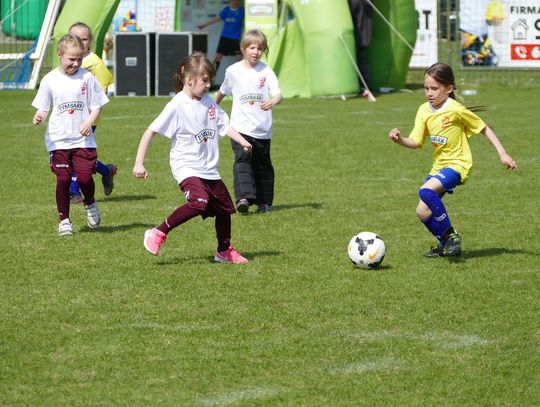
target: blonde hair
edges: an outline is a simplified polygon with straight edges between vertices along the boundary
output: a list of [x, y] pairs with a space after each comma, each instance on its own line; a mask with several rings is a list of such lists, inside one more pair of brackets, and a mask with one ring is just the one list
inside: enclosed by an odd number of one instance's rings
[[174, 88], [177, 93], [183, 89], [186, 78], [189, 77], [194, 79], [206, 75], [212, 80], [214, 79], [216, 72], [214, 65], [210, 62], [204, 54], [200, 52], [195, 52], [182, 59], [174, 76]]
[[84, 47], [82, 42], [80, 38], [69, 34], [65, 34], [58, 42], [57, 47], [57, 54], [60, 55], [64, 53], [68, 47], [73, 46], [80, 48], [82, 52]]
[[257, 29], [253, 29], [246, 32], [243, 37], [241, 41], [240, 46], [243, 53], [250, 45], [254, 43], [261, 47], [265, 56], [267, 56], [269, 52], [267, 39], [264, 33]]
[[81, 21], [79, 21], [71, 25], [68, 31], [70, 33], [73, 28], [82, 28], [87, 29], [88, 33], [89, 40], [90, 44], [91, 44], [93, 40], [93, 36], [91, 28], [85, 23]]

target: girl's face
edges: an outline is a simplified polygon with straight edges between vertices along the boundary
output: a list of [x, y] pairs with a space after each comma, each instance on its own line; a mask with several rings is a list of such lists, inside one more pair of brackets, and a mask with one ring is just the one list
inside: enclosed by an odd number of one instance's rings
[[189, 96], [193, 99], [199, 100], [209, 91], [212, 81], [208, 75], [209, 74], [203, 74], [192, 79], [191, 77], [186, 77], [186, 81], [184, 85], [183, 91]]
[[264, 50], [262, 46], [256, 43], [251, 43], [251, 44], [247, 46], [244, 50], [243, 55], [244, 53], [244, 59], [248, 62], [250, 66], [255, 67], [259, 61], [263, 54]]
[[82, 63], [83, 53], [82, 49], [80, 47], [71, 45], [72, 46], [68, 46], [64, 51], [57, 52], [60, 59], [60, 68], [66, 75], [70, 76], [76, 73], [79, 69]]
[[424, 90], [426, 98], [431, 104], [436, 109], [440, 108], [448, 98], [450, 94], [454, 89], [453, 85], [444, 85], [439, 82], [429, 75], [425, 75], [424, 82]]
[[69, 33], [71, 35], [76, 36], [80, 38], [83, 44], [83, 56], [86, 56], [90, 51], [91, 37], [90, 33], [88, 29], [84, 27], [76, 26], [71, 29]]

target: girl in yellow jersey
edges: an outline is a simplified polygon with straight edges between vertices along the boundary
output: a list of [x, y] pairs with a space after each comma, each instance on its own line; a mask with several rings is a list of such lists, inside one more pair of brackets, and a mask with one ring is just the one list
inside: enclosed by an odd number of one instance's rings
[[[72, 35], [80, 38], [84, 47], [83, 52], [83, 57], [82, 66], [93, 74], [101, 85], [106, 94], [109, 86], [113, 83], [113, 76], [103, 62], [99, 56], [92, 52], [90, 48], [93, 38], [91, 30], [89, 26], [83, 22], [76, 22], [70, 27], [69, 32]], [[114, 177], [117, 171], [117, 167], [113, 164], [105, 164], [98, 160], [96, 161], [96, 170], [102, 177], [102, 182], [105, 195], [110, 195], [114, 187]], [[81, 193], [77, 181], [76, 175], [72, 173], [72, 181], [70, 187], [71, 203], [78, 203], [82, 201]], [[93, 127], [94, 132], [98, 123], [96, 122]]]
[[452, 193], [456, 186], [467, 182], [473, 162], [468, 140], [473, 134], [483, 134], [495, 148], [503, 165], [510, 170], [517, 169], [517, 164], [508, 154], [492, 129], [488, 126], [473, 112], [455, 100], [455, 83], [453, 71], [449, 65], [437, 63], [425, 70], [424, 83], [424, 92], [428, 101], [420, 106], [417, 113], [414, 127], [408, 138], [402, 137], [399, 129], [395, 128], [390, 131], [389, 136], [392, 141], [405, 147], [413, 149], [422, 148], [427, 139], [434, 148], [434, 158], [433, 167], [419, 191], [420, 200], [416, 209], [416, 213], [425, 226], [438, 240], [439, 244], [426, 253], [425, 257], [456, 256], [461, 253], [461, 237], [452, 226], [442, 199], [446, 192]]

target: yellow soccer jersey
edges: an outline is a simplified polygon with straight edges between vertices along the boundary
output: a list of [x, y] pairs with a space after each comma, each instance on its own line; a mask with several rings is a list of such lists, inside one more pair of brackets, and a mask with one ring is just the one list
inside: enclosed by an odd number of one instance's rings
[[114, 82], [112, 75], [101, 59], [94, 53], [90, 52], [83, 60], [82, 67], [90, 71], [96, 77], [106, 93], [108, 86]]
[[472, 135], [480, 133], [486, 126], [482, 119], [454, 99], [449, 98], [441, 108], [434, 111], [429, 102], [424, 103], [418, 110], [415, 121], [415, 125], [409, 137], [423, 146], [428, 137], [434, 149], [433, 159], [434, 160], [430, 175], [434, 175], [444, 168], [452, 168], [461, 175], [461, 183], [463, 184], [468, 180], [473, 162], [468, 140]]

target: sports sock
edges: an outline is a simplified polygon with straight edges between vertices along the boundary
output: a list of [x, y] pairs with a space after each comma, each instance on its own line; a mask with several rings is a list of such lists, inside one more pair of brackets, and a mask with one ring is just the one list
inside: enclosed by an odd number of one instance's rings
[[157, 229], [166, 234], [167, 234], [174, 228], [199, 215], [201, 215], [201, 210], [193, 208], [187, 204], [185, 204], [177, 208], [162, 224], [157, 227]]
[[450, 220], [445, 207], [438, 193], [428, 188], [421, 188], [419, 192], [420, 199], [430, 208], [432, 215], [428, 220], [423, 222], [427, 229], [444, 245], [445, 240], [445, 234], [451, 226]]
[[109, 168], [103, 163], [101, 161], [97, 160], [96, 163], [96, 170], [101, 176], [105, 176], [109, 175]]
[[70, 217], [69, 216], [70, 205], [69, 188], [71, 180], [70, 175], [66, 174], [64, 175], [57, 175], [56, 190], [56, 203], [60, 221]]
[[215, 223], [216, 235], [218, 244], [217, 251], [219, 252], [223, 252], [228, 250], [230, 246], [231, 236], [231, 215], [227, 214], [225, 215], [217, 215], [215, 219]]
[[75, 173], [72, 173], [71, 176], [71, 183], [69, 188], [69, 192], [74, 195], [81, 195], [81, 193], [79, 185], [77, 181], [77, 177]]
[[84, 197], [83, 201], [85, 205], [92, 205], [95, 201], [95, 184], [93, 179], [92, 174], [77, 174], [77, 180], [79, 184], [81, 190]]

